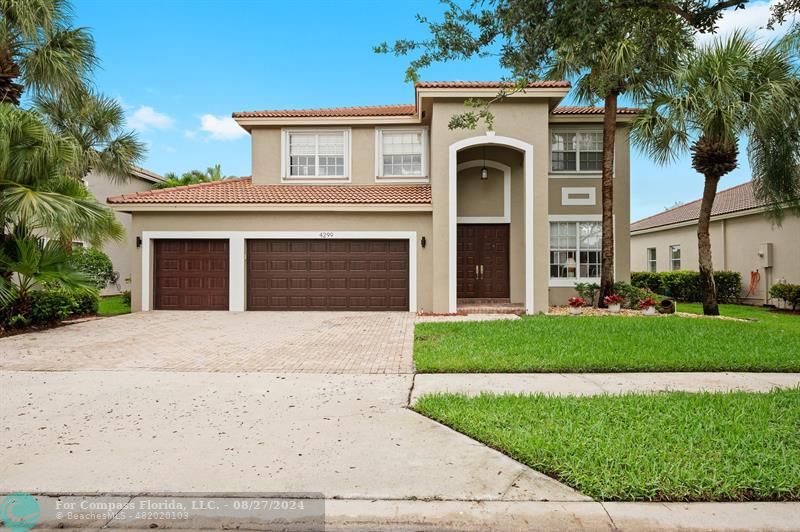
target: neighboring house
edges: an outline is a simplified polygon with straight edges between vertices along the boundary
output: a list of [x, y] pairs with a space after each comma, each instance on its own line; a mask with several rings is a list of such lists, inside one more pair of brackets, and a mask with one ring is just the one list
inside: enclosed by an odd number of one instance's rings
[[[782, 279], [796, 283], [800, 282], [800, 217], [787, 212], [781, 226], [776, 225], [765, 215], [765, 205], [755, 198], [752, 181], [719, 192], [713, 206], [710, 230], [714, 269], [740, 272], [743, 282], [743, 297], [748, 304], [769, 303], [768, 288]], [[631, 226], [631, 271], [698, 270], [697, 228], [700, 200], [692, 202], [635, 222]]]
[[[117, 181], [102, 173], [91, 172], [84, 178], [84, 182], [91, 193], [101, 201], [111, 196], [141, 192], [150, 190], [157, 184], [164, 180], [161, 176], [141, 168], [136, 168], [127, 181]], [[113, 263], [115, 272], [119, 274], [118, 282], [114, 285], [109, 286], [102, 291], [102, 295], [113, 295], [125, 290], [130, 290], [130, 281], [132, 273], [131, 262], [131, 250], [135, 241], [135, 237], [132, 231], [132, 216], [128, 213], [117, 211], [116, 217], [126, 230], [126, 239], [121, 242], [110, 241], [103, 246], [103, 251], [109, 256]], [[84, 245], [76, 241], [75, 245]]]
[[[450, 117], [466, 111], [465, 99], [494, 97], [502, 84], [495, 82], [417, 82], [414, 105], [239, 112], [232, 116], [252, 137], [252, 177], [108, 198], [117, 210], [133, 214], [133, 234], [141, 238], [141, 246], [135, 249], [133, 310], [170, 309], [282, 310], [403, 310], [442, 313], [456, 312], [460, 303], [484, 301], [515, 304], [528, 313], [546, 311], [550, 304], [565, 302], [577, 281], [598, 281], [600, 262], [602, 108], [557, 107], [570, 90], [569, 82], [537, 82], [493, 105], [494, 131], [449, 129]], [[636, 111], [622, 108], [618, 116], [615, 198], [616, 242], [616, 277], [629, 280], [629, 123]]]

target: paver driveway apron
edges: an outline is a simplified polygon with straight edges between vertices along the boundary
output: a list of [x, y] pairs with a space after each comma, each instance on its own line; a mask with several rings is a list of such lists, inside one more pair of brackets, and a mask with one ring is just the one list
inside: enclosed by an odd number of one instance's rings
[[143, 369], [181, 371], [358, 373], [411, 373], [413, 368], [411, 355], [414, 315], [406, 312], [205, 312], [160, 311], [133, 314], [73, 325], [36, 333], [0, 339], [0, 369], [48, 371]]

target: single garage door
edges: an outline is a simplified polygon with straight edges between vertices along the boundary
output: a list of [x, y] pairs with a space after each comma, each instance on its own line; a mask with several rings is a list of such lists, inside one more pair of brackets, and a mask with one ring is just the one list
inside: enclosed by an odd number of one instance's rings
[[249, 240], [247, 246], [248, 310], [396, 310], [407, 311], [409, 307], [409, 253], [407, 240], [360, 240], [318, 239], [279, 240]]
[[155, 240], [155, 304], [154, 308], [158, 310], [229, 310], [229, 249], [228, 240], [218, 239], [194, 239], [176, 240]]

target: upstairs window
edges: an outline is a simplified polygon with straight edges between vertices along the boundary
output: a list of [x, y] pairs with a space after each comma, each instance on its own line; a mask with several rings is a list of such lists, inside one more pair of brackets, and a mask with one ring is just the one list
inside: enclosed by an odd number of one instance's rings
[[421, 128], [411, 129], [406, 129], [382, 129], [376, 130], [376, 175], [381, 178], [394, 178], [398, 179], [415, 178], [426, 178], [426, 143], [427, 139], [426, 130]]
[[554, 131], [551, 136], [551, 171], [556, 172], [596, 173], [602, 171], [602, 131]]
[[596, 279], [600, 278], [602, 232], [601, 223], [597, 222], [550, 222], [550, 279], [569, 279], [577, 281], [583, 280]]
[[337, 178], [348, 178], [347, 172], [349, 135], [347, 131], [322, 131], [316, 132], [292, 131], [285, 133], [286, 152], [285, 157], [287, 170], [283, 175], [288, 178], [312, 178], [316, 179]]
[[670, 248], [670, 258], [671, 268], [674, 272], [681, 269], [681, 249], [680, 245], [671, 245]]

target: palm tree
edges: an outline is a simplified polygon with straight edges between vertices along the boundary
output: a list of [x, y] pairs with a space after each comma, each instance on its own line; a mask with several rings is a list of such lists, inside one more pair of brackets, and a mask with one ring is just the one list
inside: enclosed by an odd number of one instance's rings
[[[616, 24], [617, 35], [604, 35], [599, 46], [587, 47], [584, 35], [563, 36], [555, 48], [546, 77], [556, 80], [575, 79], [577, 100], [589, 103], [602, 99], [604, 106], [601, 181], [602, 234], [601, 279], [598, 306], [605, 306], [604, 298], [614, 293], [614, 198], [613, 193], [618, 100], [626, 94], [634, 98], [640, 97], [649, 87], [669, 82], [672, 72], [666, 66], [678, 64], [681, 58], [692, 45], [691, 37], [687, 28], [676, 17], [667, 17], [654, 11], [632, 12], [626, 24]], [[609, 33], [609, 28], [602, 28], [603, 32]]]
[[712, 208], [720, 179], [738, 166], [738, 142], [747, 137], [748, 155], [757, 194], [774, 205], [773, 213], [778, 214], [787, 202], [797, 207], [800, 196], [800, 72], [791, 52], [798, 45], [793, 36], [762, 46], [741, 31], [723, 40], [719, 39], [690, 55], [673, 73], [674, 82], [657, 87], [649, 96], [651, 103], [634, 123], [633, 138], [657, 163], [666, 164], [688, 150], [692, 155], [692, 166], [705, 180], [697, 228], [700, 278], [705, 315], [718, 315], [709, 229]]
[[155, 186], [157, 188], [162, 189], [195, 184], [213, 182], [228, 179], [228, 176], [223, 176], [220, 163], [206, 169], [206, 173], [198, 170], [193, 170], [186, 172], [180, 176], [173, 172], [164, 173], [164, 181]]
[[14, 233], [16, 227], [23, 226], [35, 234], [66, 243], [71, 242], [74, 234], [96, 243], [109, 238], [121, 238], [124, 232], [110, 209], [93, 198], [80, 181], [66, 175], [79, 159], [80, 150], [72, 140], [53, 133], [35, 112], [23, 110], [7, 104], [0, 104], [0, 241], [8, 234]]
[[5, 306], [15, 303], [16, 311], [24, 314], [32, 291], [43, 287], [56, 285], [74, 292], [90, 292], [96, 290], [88, 276], [74, 268], [68, 261], [68, 253], [58, 241], [47, 241], [43, 238], [34, 236], [23, 226], [18, 226], [10, 239], [6, 240], [0, 250], [0, 271], [7, 272], [6, 276], [0, 276], [0, 305]]
[[146, 148], [134, 132], [124, 130], [125, 122], [124, 110], [118, 101], [87, 90], [82, 90], [72, 97], [57, 97], [49, 94], [37, 97], [34, 101], [34, 108], [42, 114], [55, 132], [67, 136], [75, 142], [79, 148], [79, 156], [72, 175], [80, 180], [93, 170], [106, 174], [113, 180], [126, 181], [144, 156]]
[[28, 89], [34, 95], [49, 94], [70, 94], [82, 88], [89, 74], [97, 62], [94, 52], [94, 42], [90, 34], [83, 28], [70, 27], [69, 5], [66, 0], [0, 0], [0, 103], [19, 105], [23, 92]]

